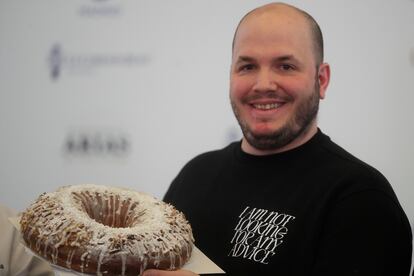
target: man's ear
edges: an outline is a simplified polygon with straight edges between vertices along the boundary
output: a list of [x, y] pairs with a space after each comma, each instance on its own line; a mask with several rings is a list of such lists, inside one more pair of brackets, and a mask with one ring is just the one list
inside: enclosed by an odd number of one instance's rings
[[330, 68], [329, 64], [325, 63], [323, 63], [319, 66], [318, 71], [318, 80], [317, 80], [319, 83], [319, 95], [320, 99], [324, 99], [325, 97], [327, 88], [329, 84], [330, 78]]

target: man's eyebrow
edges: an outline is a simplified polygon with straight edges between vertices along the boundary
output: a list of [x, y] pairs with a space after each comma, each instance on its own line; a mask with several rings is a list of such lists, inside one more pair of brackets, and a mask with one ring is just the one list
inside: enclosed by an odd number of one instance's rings
[[251, 57], [247, 56], [239, 56], [237, 59], [236, 63], [237, 61], [237, 63], [242, 62], [251, 62], [255, 61], [255, 59]]
[[285, 55], [283, 56], [277, 57], [272, 60], [276, 61], [280, 61], [278, 62], [283, 61], [281, 62], [285, 61], [289, 61], [290, 60], [295, 61], [299, 61], [293, 56], [295, 55]]
[[[299, 62], [299, 60], [293, 55], [289, 54], [287, 55], [279, 56], [272, 59], [275, 62], [294, 61]], [[245, 62], [253, 62], [256, 60], [252, 57], [248, 56], [239, 56], [237, 59], [236, 63]]]

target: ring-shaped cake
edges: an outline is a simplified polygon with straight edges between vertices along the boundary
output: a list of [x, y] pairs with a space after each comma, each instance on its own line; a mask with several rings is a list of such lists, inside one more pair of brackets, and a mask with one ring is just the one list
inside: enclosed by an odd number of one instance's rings
[[190, 257], [194, 241], [191, 227], [182, 213], [178, 211], [171, 205], [158, 200], [146, 194], [127, 189], [88, 184], [62, 187], [55, 192], [42, 194], [22, 215], [20, 222], [22, 235], [27, 246], [33, 251], [53, 264], [83, 273], [101, 275], [139, 275], [146, 269], [151, 268], [173, 270], [182, 267]]

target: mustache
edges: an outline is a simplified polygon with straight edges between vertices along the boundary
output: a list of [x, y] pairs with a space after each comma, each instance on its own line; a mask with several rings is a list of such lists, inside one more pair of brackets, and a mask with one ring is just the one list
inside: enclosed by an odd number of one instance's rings
[[271, 99], [275, 100], [288, 102], [293, 100], [293, 97], [285, 93], [278, 92], [272, 91], [266, 91], [268, 92], [250, 94], [243, 97], [242, 101], [244, 102], [248, 102], [258, 100], [267, 99]]

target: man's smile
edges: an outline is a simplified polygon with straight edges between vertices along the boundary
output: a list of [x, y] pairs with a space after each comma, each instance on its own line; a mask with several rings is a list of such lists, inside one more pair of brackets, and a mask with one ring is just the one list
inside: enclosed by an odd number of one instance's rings
[[278, 103], [269, 103], [267, 104], [252, 104], [253, 108], [261, 110], [270, 110], [279, 108], [282, 105]]

